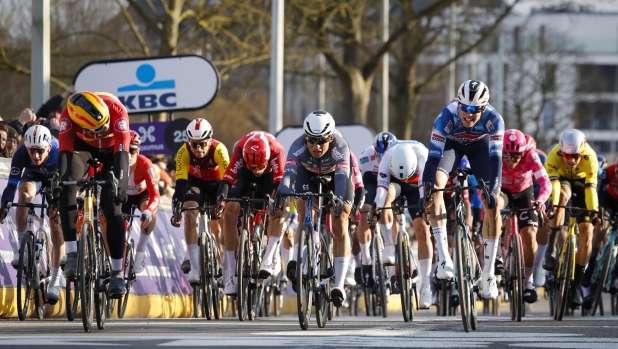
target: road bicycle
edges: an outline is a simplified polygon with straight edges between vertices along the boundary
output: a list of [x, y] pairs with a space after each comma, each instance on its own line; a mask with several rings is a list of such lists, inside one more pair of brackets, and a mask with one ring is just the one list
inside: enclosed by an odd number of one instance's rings
[[371, 285], [365, 287], [365, 300], [367, 309], [371, 308], [374, 316], [381, 314], [384, 318], [388, 317], [387, 306], [388, 298], [387, 285], [386, 287], [387, 280], [390, 280], [389, 270], [388, 266], [383, 263], [383, 255], [384, 243], [380, 228], [378, 224], [378, 215], [374, 214], [376, 210], [375, 202], [371, 210], [367, 216], [367, 220], [371, 233], [370, 251], [371, 261], [371, 272], [370, 279]]
[[[126, 291], [125, 295], [118, 299], [117, 315], [119, 319], [123, 318], [125, 313], [132, 285], [136, 280], [136, 276], [134, 271], [135, 245], [132, 235], [133, 223], [134, 219], [138, 219], [142, 216], [135, 215], [135, 210], [137, 209], [137, 205], [131, 205], [130, 214], [123, 214], [126, 228], [125, 233], [125, 251], [123, 261], [123, 268]], [[110, 299], [108, 303], [107, 312], [107, 317], [111, 319], [115, 305], [116, 299]]]
[[[611, 227], [608, 227], [609, 235], [609, 239], [604, 245], [601, 253], [597, 255], [597, 262], [593, 274], [591, 282], [592, 283], [593, 297], [592, 307], [590, 311], [592, 316], [596, 315], [597, 309], [602, 317], [604, 313], [602, 297], [603, 292], [608, 292], [612, 281], [618, 248], [616, 244], [616, 238], [618, 227], [618, 213], [614, 213], [610, 221]], [[604, 217], [602, 213], [600, 217]]]

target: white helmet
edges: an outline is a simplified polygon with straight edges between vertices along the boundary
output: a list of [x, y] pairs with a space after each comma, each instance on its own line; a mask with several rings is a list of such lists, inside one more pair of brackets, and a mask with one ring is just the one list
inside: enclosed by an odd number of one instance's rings
[[411, 177], [416, 171], [417, 167], [417, 159], [414, 147], [410, 144], [402, 143], [404, 144], [398, 144], [392, 151], [390, 162], [390, 166], [391, 174], [399, 180], [404, 181]]
[[24, 136], [24, 143], [27, 148], [35, 147], [36, 148], [44, 148], [48, 147], [51, 142], [52, 138], [51, 134], [48, 128], [40, 125], [36, 125], [29, 128], [26, 132]]
[[458, 90], [457, 98], [461, 104], [472, 106], [484, 106], [488, 104], [489, 96], [489, 89], [484, 83], [479, 80], [468, 80], [463, 83]]
[[332, 116], [328, 112], [320, 110], [316, 110], [309, 114], [305, 119], [303, 125], [304, 131], [306, 135], [313, 137], [325, 137], [330, 135], [333, 131], [335, 127], [335, 122]]
[[199, 141], [211, 138], [213, 134], [212, 128], [210, 124], [207, 120], [200, 118], [196, 118], [187, 126], [186, 130], [187, 138], [191, 140]]
[[574, 129], [567, 129], [562, 133], [560, 137], [559, 144], [560, 149], [563, 153], [572, 154], [578, 154], [584, 151], [586, 143], [586, 138], [584, 134], [580, 130]]

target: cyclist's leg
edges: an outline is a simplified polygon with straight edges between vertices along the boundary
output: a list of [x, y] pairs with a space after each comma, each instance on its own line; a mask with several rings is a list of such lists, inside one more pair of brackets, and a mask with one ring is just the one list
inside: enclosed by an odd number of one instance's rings
[[[343, 199], [344, 203], [342, 213], [338, 218], [334, 216], [334, 212], [331, 210], [332, 233], [334, 237], [333, 242], [334, 267], [335, 271], [335, 280], [333, 289], [331, 292], [331, 296], [334, 300], [335, 305], [340, 306], [346, 297], [344, 289], [344, 283], [350, 256], [350, 241], [348, 233], [349, 217], [354, 197], [354, 187], [349, 177], [346, 184], [347, 186], [346, 195]], [[329, 183], [329, 188], [335, 193], [335, 182], [334, 180]]]
[[[236, 254], [239, 244], [239, 238], [237, 222], [240, 211], [240, 204], [236, 202], [227, 202], [223, 216], [223, 225], [225, 249], [224, 283], [226, 294], [237, 294], [236, 269], [237, 259]], [[234, 195], [232, 190], [228, 194], [228, 198], [232, 198]]]
[[[380, 218], [380, 229], [384, 242], [383, 263], [394, 264], [395, 258], [395, 249], [394, 242], [396, 238], [397, 231], [393, 229], [393, 222], [392, 218], [393, 212], [392, 210], [382, 210]], [[384, 207], [391, 207], [394, 200], [401, 195], [401, 184], [391, 176], [391, 182], [389, 186], [385, 200]], [[387, 213], [390, 213], [390, 218], [387, 217]]]
[[[556, 255], [560, 251], [560, 247], [557, 244], [559, 236], [560, 238], [563, 223], [569, 223], [565, 221], [565, 208], [557, 208], [555, 211], [555, 216], [550, 220], [549, 229], [549, 239], [547, 249], [545, 255], [545, 261], [543, 265], [543, 268], [549, 271], [553, 271], [556, 261]], [[559, 206], [565, 206], [571, 198], [571, 183], [566, 180], [561, 180], [561, 188], [559, 202]]]
[[[27, 228], [28, 212], [28, 208], [22, 207], [17, 207], [15, 210], [15, 223], [18, 237], [18, 241], [11, 265], [16, 269], [17, 269], [19, 261], [19, 250], [22, 240]], [[24, 179], [29, 178], [32, 174], [28, 176], [26, 171], [22, 177], [22, 183], [19, 184], [17, 191], [17, 203], [30, 203], [36, 194], [37, 190], [37, 186], [35, 182], [31, 181], [24, 182]]]
[[[536, 209], [529, 211], [521, 211], [518, 215], [518, 224], [523, 242], [524, 254], [524, 275], [525, 289], [523, 293], [523, 298], [526, 303], [534, 303], [537, 299], [534, 280], [534, 266], [536, 258], [537, 248], [537, 241], [536, 236], [538, 224], [538, 217]], [[520, 193], [514, 194], [514, 206], [520, 208], [532, 208], [534, 199], [533, 187], [531, 186]]]
[[[582, 281], [582, 286], [586, 287], [590, 286], [594, 270], [597, 264], [597, 257], [606, 237], [606, 230], [607, 226], [603, 227], [601, 226], [601, 222], [597, 222], [594, 227], [592, 242], [592, 248], [588, 265], [584, 274]], [[598, 194], [599, 206], [605, 208], [605, 214], [609, 214], [604, 219], [606, 224], [612, 212], [611, 204], [612, 198], [606, 190], [600, 190]]]
[[[134, 271], [139, 274], [144, 268], [145, 266], [145, 253], [147, 244], [151, 237], [156, 224], [156, 215], [158, 208], [157, 206], [152, 213], [152, 221], [145, 226], [142, 226], [143, 223], [140, 220], [140, 238], [136, 246], [135, 251], [136, 249]], [[149, 196], [147, 190], [138, 195], [137, 202], [138, 207], [140, 212], [144, 212], [148, 207]], [[124, 210], [126, 204], [123, 207], [123, 212], [127, 213]]]
[[[285, 217], [282, 212], [279, 217], [274, 217], [269, 214], [268, 218], [269, 222], [267, 231], [268, 237], [268, 242], [261, 266], [260, 267], [260, 272], [264, 271], [264, 277], [267, 274], [276, 276], [281, 269], [281, 261], [279, 252], [282, 238], [284, 234], [283, 227]], [[255, 180], [258, 184], [259, 192], [262, 194], [268, 194], [271, 198], [274, 195], [276, 188], [274, 181], [273, 172], [264, 174], [260, 177], [255, 177]]]
[[[579, 214], [577, 217], [577, 222], [579, 230], [574, 277], [571, 287], [570, 300], [573, 305], [581, 305], [583, 302], [583, 296], [581, 286], [584, 272], [590, 258], [592, 246], [593, 225], [592, 225], [589, 214]], [[586, 207], [584, 183], [585, 182], [577, 180], [571, 182], [572, 190], [576, 195], [573, 200], [573, 206], [584, 208]]]
[[[371, 285], [371, 255], [370, 251], [371, 247], [371, 233], [366, 214], [362, 214], [357, 229], [357, 234], [360, 250], [360, 259], [361, 263], [357, 266], [358, 272], [355, 269], [355, 274], [358, 273], [365, 286]], [[377, 174], [372, 172], [365, 172], [363, 175], [363, 183], [366, 191], [365, 196], [365, 201], [361, 211], [366, 212], [370, 211], [375, 200], [377, 188]]]
[[[199, 215], [199, 211], [193, 210], [183, 212], [184, 218], [184, 234], [187, 247], [187, 254], [188, 254], [191, 266], [188, 276], [188, 281], [194, 283], [199, 282], [200, 275], [199, 260], [199, 251], [197, 243], [198, 238], [197, 225], [197, 220]], [[189, 191], [185, 197], [185, 202], [183, 203], [183, 207], [192, 207], [201, 206], [204, 204], [206, 193], [207, 182], [189, 176]]]

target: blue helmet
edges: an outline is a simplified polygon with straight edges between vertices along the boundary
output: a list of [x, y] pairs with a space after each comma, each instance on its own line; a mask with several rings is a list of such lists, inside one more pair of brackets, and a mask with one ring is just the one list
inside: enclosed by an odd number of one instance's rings
[[394, 134], [389, 132], [379, 132], [374, 139], [373, 145], [377, 155], [381, 159], [388, 148], [397, 141], [397, 140]]
[[547, 161], [547, 155], [544, 153], [537, 153], [539, 157], [542, 164], [543, 164], [544, 166]]
[[606, 158], [602, 155], [598, 155], [597, 159], [598, 159], [599, 168], [600, 168], [607, 164], [607, 162]]
[[458, 167], [459, 169], [470, 170], [471, 168], [469, 161], [467, 158], [468, 157], [463, 157], [460, 162], [459, 166]]

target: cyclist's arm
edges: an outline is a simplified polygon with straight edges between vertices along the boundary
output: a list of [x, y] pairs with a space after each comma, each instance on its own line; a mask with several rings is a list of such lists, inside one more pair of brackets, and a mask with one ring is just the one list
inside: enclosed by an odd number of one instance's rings
[[537, 153], [531, 151], [530, 155], [533, 163], [531, 168], [533, 172], [534, 177], [540, 186], [540, 190], [537, 199], [538, 202], [545, 203], [552, 192], [552, 184], [549, 178], [546, 170], [543, 166]]
[[560, 193], [560, 186], [559, 171], [554, 160], [557, 156], [552, 150], [545, 165], [545, 166], [552, 188], [550, 197], [551, 201], [554, 206], [558, 205], [559, 201]]
[[223, 196], [223, 199], [227, 198], [228, 193], [229, 189], [235, 182], [240, 172], [244, 165], [244, 161], [242, 155], [242, 148], [238, 144], [234, 147], [230, 163], [230, 164], [225, 171], [225, 173], [219, 187], [217, 197]]
[[359, 209], [362, 207], [364, 201], [365, 195], [365, 191], [359, 164], [356, 157], [353, 152], [350, 152], [351, 156], [351, 160], [353, 168], [353, 183], [355, 188], [354, 197], [354, 206]]
[[[290, 194], [292, 186], [295, 182], [299, 165], [299, 157], [303, 152], [307, 151], [307, 147], [305, 143], [304, 136], [297, 139], [291, 146], [288, 152], [287, 159], [285, 163], [284, 171], [283, 176], [279, 184], [278, 189], [279, 192], [285, 194]], [[302, 188], [297, 188], [297, 192], [302, 192]]]
[[425, 146], [419, 143], [415, 147], [415, 151], [417, 158], [417, 171], [419, 180], [418, 185], [419, 193], [419, 197], [424, 197], [424, 188], [422, 180], [424, 173], [425, 165], [427, 161], [428, 157], [428, 150]]
[[227, 150], [227, 149], [223, 143], [219, 143], [216, 148], [215, 151], [214, 160], [217, 165], [219, 170], [220, 178], [224, 178], [226, 171], [230, 162], [229, 156]]
[[178, 202], [183, 203], [185, 199], [186, 191], [188, 183], [190, 156], [189, 151], [185, 143], [178, 151], [176, 158], [176, 186], [174, 194], [172, 200], [172, 204], [174, 208]]
[[3, 205], [14, 200], [16, 188], [20, 183], [22, 173], [25, 166], [26, 159], [29, 159], [25, 146], [21, 146], [15, 153], [11, 161], [11, 167], [10, 174], [8, 180], [7, 186], [3, 192], [2, 197], [0, 202]]
[[377, 178], [377, 188], [375, 202], [377, 208], [381, 208], [384, 207], [385, 202], [389, 187], [391, 174], [390, 173], [390, 161], [392, 152], [390, 148], [385, 153], [382, 159], [379, 164], [379, 170]]
[[598, 211], [599, 207], [598, 206], [597, 185], [598, 179], [598, 162], [597, 157], [595, 152], [591, 150], [589, 156], [589, 168], [586, 173], [585, 188], [585, 193], [586, 205], [587, 209], [591, 210]]
[[499, 194], [502, 172], [502, 155], [503, 139], [505, 128], [503, 118], [495, 111], [493, 111], [486, 125], [489, 131], [489, 165], [490, 171], [489, 176], [489, 182], [488, 184], [492, 193], [497, 196]]
[[442, 157], [444, 148], [448, 133], [453, 126], [452, 115], [448, 108], [444, 108], [434, 122], [432, 130], [430, 144], [427, 161], [424, 167], [424, 171], [421, 182], [434, 184], [436, 175], [437, 168]]
[[147, 210], [153, 214], [158, 207], [160, 200], [160, 195], [158, 185], [156, 181], [154, 166], [148, 158], [144, 157], [139, 157], [139, 159], [142, 159], [142, 164], [138, 164], [138, 168], [142, 168], [145, 172], [144, 180], [146, 181], [147, 189], [149, 196], [149, 200]]
[[346, 197], [347, 190], [350, 179], [351, 164], [350, 161], [350, 150], [347, 141], [341, 136], [334, 135], [334, 139], [330, 146], [334, 146], [333, 153], [336, 149], [342, 156], [338, 159], [336, 159], [336, 167], [334, 175], [335, 189], [335, 195], [342, 200]]
[[130, 139], [129, 120], [128, 113], [119, 101], [115, 103], [107, 103], [111, 113], [110, 118], [113, 122], [109, 127], [113, 127], [113, 133], [115, 141], [113, 158], [114, 164], [114, 174], [118, 182], [119, 188], [123, 188], [125, 191], [128, 186], [129, 168], [129, 154], [128, 152]]

